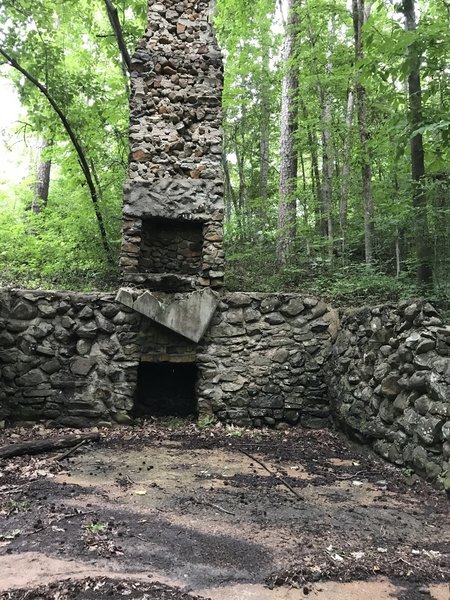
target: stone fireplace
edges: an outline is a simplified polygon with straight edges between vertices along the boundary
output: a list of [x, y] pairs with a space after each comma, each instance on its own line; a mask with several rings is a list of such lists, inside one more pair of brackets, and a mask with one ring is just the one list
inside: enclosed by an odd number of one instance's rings
[[148, 29], [132, 60], [132, 82], [129, 174], [125, 189], [121, 266], [124, 284], [153, 291], [186, 292], [207, 288], [220, 289], [223, 283], [224, 269], [223, 236], [223, 197], [221, 103], [223, 76], [222, 58], [214, 37], [209, 17], [210, 2], [203, 0], [187, 0], [175, 3], [170, 0], [149, 1]]
[[184, 417], [190, 415], [196, 415], [197, 411], [196, 385], [197, 381], [197, 365], [193, 362], [147, 362], [143, 361], [139, 364], [136, 396], [134, 406], [134, 415], [138, 417], [157, 416], [175, 416]]
[[138, 267], [140, 272], [155, 273], [167, 273], [185, 275], [197, 275], [201, 272], [203, 241], [203, 223], [192, 221], [173, 221], [166, 219], [143, 219], [142, 226], [141, 243]]

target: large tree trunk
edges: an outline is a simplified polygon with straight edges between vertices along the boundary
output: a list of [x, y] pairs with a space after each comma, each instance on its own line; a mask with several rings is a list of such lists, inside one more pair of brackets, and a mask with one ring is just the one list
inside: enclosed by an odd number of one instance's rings
[[[413, 187], [413, 206], [415, 210], [415, 224], [416, 228], [415, 235], [418, 266], [417, 267], [417, 279], [420, 286], [426, 288], [432, 285], [432, 275], [430, 239], [428, 227], [427, 210], [427, 198], [424, 185], [425, 167], [423, 140], [422, 134], [416, 131], [422, 126], [422, 97], [420, 73], [420, 67], [421, 59], [417, 43], [413, 42], [408, 49], [408, 61], [410, 68], [408, 79], [409, 113], [411, 136], [410, 146], [411, 150], [411, 171]], [[405, 29], [410, 32], [416, 32], [416, 21], [414, 0], [402, 0], [402, 10], [405, 17]]]
[[288, 15], [285, 41], [283, 51], [283, 59], [285, 68], [282, 89], [281, 130], [280, 149], [281, 153], [280, 170], [280, 193], [278, 213], [278, 225], [276, 255], [278, 266], [286, 265], [291, 254], [293, 245], [296, 235], [296, 214], [297, 210], [296, 193], [296, 183], [298, 160], [294, 138], [297, 125], [298, 107], [297, 101], [298, 89], [298, 79], [297, 72], [292, 63], [295, 52], [296, 41], [299, 18], [297, 11], [299, 4], [299, 0], [288, 0]]
[[[367, 123], [367, 113], [366, 92], [365, 88], [361, 82], [359, 75], [357, 75], [356, 82], [356, 92], [358, 123], [361, 151], [361, 166], [362, 188], [364, 220], [365, 260], [367, 264], [371, 264], [373, 260], [373, 232], [374, 228], [373, 221], [374, 209], [372, 191], [372, 178], [371, 155], [369, 145], [369, 137]], [[370, 9], [366, 11], [365, 6], [365, 0], [352, 0], [352, 6], [354, 30], [355, 50], [355, 54], [356, 66], [364, 57], [362, 37], [362, 28], [367, 19]]]
[[50, 183], [51, 165], [51, 161], [42, 156], [47, 148], [51, 147], [52, 143], [43, 140], [39, 144], [37, 149], [36, 168], [36, 174], [34, 194], [33, 200], [31, 206], [32, 211], [37, 214], [41, 212], [43, 208], [45, 208], [48, 202]]

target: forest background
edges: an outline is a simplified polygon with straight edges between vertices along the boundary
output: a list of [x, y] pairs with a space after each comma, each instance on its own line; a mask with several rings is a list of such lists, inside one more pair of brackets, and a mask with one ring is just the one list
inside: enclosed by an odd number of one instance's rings
[[[446, 310], [450, 308], [450, 5], [444, 0], [405, 0], [401, 2], [353, 0], [217, 0], [215, 27], [225, 57], [224, 122], [226, 288], [264, 291], [293, 290], [319, 294], [337, 303], [351, 304], [389, 300], [425, 295]], [[128, 162], [128, 114], [130, 56], [146, 25], [146, 0], [0, 0], [0, 74], [14, 84], [25, 112], [15, 128], [29, 147], [28, 175], [15, 182], [0, 181], [0, 285], [76, 289], [111, 289], [118, 285], [117, 257], [120, 250], [122, 189]]]

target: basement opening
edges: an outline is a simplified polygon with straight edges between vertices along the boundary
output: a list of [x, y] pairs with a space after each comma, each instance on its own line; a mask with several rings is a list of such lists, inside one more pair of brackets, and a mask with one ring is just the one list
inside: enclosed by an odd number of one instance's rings
[[195, 390], [197, 378], [197, 367], [195, 363], [152, 362], [141, 362], [138, 371], [137, 391], [134, 409], [134, 414], [139, 417], [152, 416], [178, 416], [183, 417], [197, 414], [197, 407]]

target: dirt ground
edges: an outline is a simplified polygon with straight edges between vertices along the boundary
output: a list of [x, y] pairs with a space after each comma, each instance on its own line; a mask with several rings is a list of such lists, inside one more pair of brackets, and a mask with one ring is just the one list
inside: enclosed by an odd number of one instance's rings
[[[13, 458], [0, 463], [0, 598], [7, 600], [128, 598], [132, 599], [291, 600], [308, 597], [326, 600], [349, 600], [362, 598], [411, 600], [420, 599], [450, 600], [450, 527], [447, 497], [409, 473], [388, 465], [365, 449], [328, 430], [247, 431], [233, 427], [198, 430], [194, 425], [145, 423], [141, 426], [101, 431], [102, 442], [81, 447], [67, 459], [57, 460], [59, 453]], [[17, 429], [0, 432], [0, 446], [35, 437], [61, 436], [72, 431], [50, 432], [38, 426], [32, 430]]]

